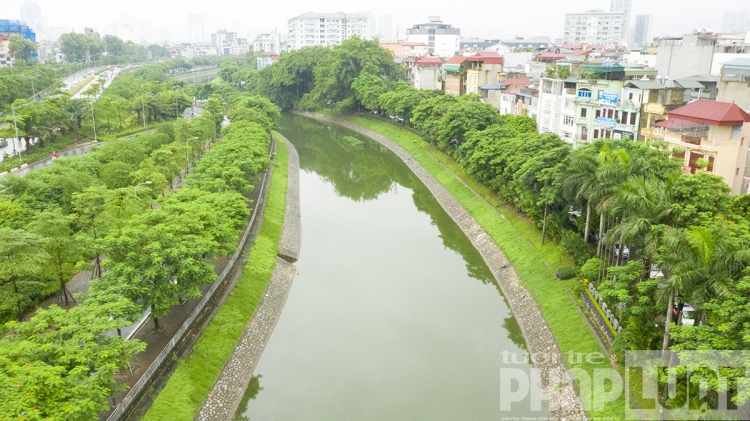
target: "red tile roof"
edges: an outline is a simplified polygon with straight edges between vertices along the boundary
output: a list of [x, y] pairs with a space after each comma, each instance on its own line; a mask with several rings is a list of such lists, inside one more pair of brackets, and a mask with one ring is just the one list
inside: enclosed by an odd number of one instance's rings
[[746, 122], [750, 122], [750, 115], [735, 104], [710, 100], [699, 100], [668, 112], [669, 119], [677, 119], [718, 126], [741, 126]]
[[522, 85], [526, 86], [531, 84], [531, 82], [529, 78], [512, 78], [504, 80], [503, 80], [498, 83], [501, 85], [510, 85], [508, 86], [517, 85]]
[[415, 64], [425, 66], [437, 65], [441, 65], [443, 64], [441, 59], [437, 57], [423, 57], [425, 58], [420, 58], [415, 60]]
[[447, 60], [445, 64], [449, 64], [459, 65], [464, 62], [467, 58], [467, 57], [459, 55], [456, 55]]
[[467, 61], [480, 62], [487, 64], [503, 64], [503, 58], [498, 52], [488, 51], [480, 51], [474, 55], [467, 57]]

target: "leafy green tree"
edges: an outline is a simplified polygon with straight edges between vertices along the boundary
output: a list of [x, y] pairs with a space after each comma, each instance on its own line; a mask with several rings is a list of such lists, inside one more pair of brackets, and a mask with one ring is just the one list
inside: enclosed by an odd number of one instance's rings
[[126, 163], [121, 161], [113, 161], [102, 166], [100, 178], [109, 189], [117, 189], [131, 185], [131, 177], [132, 167]]
[[84, 257], [82, 248], [73, 237], [72, 222], [72, 217], [64, 215], [59, 211], [47, 211], [37, 214], [34, 219], [27, 227], [29, 231], [47, 239], [43, 246], [50, 258], [47, 262], [47, 266], [55, 275], [59, 284], [59, 302], [68, 307], [75, 302], [72, 295], [67, 288], [66, 283], [74, 273], [76, 264]]
[[125, 44], [121, 39], [115, 36], [111, 35], [105, 35], [103, 39], [105, 44], [106, 52], [110, 55], [117, 57], [118, 56], [122, 56], [124, 52], [124, 48]]
[[97, 277], [101, 276], [102, 271], [101, 264], [101, 248], [99, 244], [99, 239], [106, 235], [107, 230], [111, 222], [107, 217], [106, 210], [106, 200], [107, 194], [106, 189], [102, 186], [93, 186], [73, 195], [72, 202], [75, 217], [81, 230], [78, 233], [80, 242], [86, 244], [88, 249], [94, 253], [93, 276]]
[[20, 59], [24, 61], [28, 61], [31, 57], [32, 54], [37, 52], [38, 50], [37, 44], [30, 40], [26, 39], [20, 35], [12, 35], [9, 39], [8, 48], [8, 52], [13, 55], [16, 60]]
[[331, 53], [331, 49], [321, 46], [296, 50], [281, 55], [278, 62], [254, 73], [249, 84], [249, 89], [253, 92], [268, 98], [275, 104], [283, 109], [289, 109], [297, 106], [302, 97], [313, 89], [315, 82], [315, 68], [321, 63], [326, 60]]
[[170, 307], [186, 299], [196, 298], [200, 296], [199, 285], [212, 282], [217, 278], [212, 267], [205, 259], [217, 251], [218, 245], [201, 232], [202, 224], [188, 225], [179, 220], [167, 218], [164, 210], [158, 209], [144, 214], [121, 228], [110, 233], [103, 241], [105, 253], [108, 257], [104, 264], [108, 269], [96, 285], [100, 289], [114, 288], [144, 309], [150, 308], [155, 328], [160, 329], [158, 317], [168, 313]]
[[26, 305], [27, 295], [22, 292], [24, 288], [34, 284], [32, 276], [39, 274], [50, 257], [44, 249], [47, 240], [35, 234], [25, 231], [6, 228], [0, 228], [0, 287], [7, 290], [4, 294], [12, 300], [16, 308], [16, 316], [19, 321], [23, 318], [22, 308]]
[[371, 66], [365, 66], [362, 72], [352, 81], [352, 88], [355, 92], [355, 96], [358, 102], [367, 109], [372, 110], [380, 109], [379, 97], [388, 91], [388, 86], [385, 79], [372, 73], [378, 71]]
[[53, 305], [47, 310], [41, 309], [27, 322], [9, 324], [11, 332], [0, 340], [0, 413], [19, 419], [48, 419], [71, 420], [96, 419], [101, 412], [109, 409], [107, 399], [126, 386], [117, 384], [114, 377], [118, 371], [126, 367], [133, 355], [145, 349], [145, 344], [138, 341], [130, 341], [106, 333], [129, 324], [121, 318], [112, 318], [110, 308], [130, 304], [117, 302], [99, 306], [82, 304], [67, 311]]

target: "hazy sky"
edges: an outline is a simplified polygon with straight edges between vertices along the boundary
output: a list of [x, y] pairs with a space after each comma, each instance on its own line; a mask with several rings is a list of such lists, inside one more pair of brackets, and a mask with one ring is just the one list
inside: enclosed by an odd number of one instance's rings
[[[475, 36], [489, 38], [507, 38], [517, 35], [527, 37], [538, 35], [562, 37], [563, 13], [584, 11], [591, 8], [609, 9], [609, 0], [538, 0], [495, 2], [486, 1], [466, 2], [451, 0], [410, 1], [396, 0], [278, 0], [274, 1], [204, 0], [35, 0], [50, 26], [63, 26], [81, 32], [84, 25], [103, 31], [106, 24], [118, 22], [122, 14], [129, 14], [137, 20], [148, 19], [155, 28], [166, 27], [173, 39], [184, 39], [187, 35], [187, 13], [204, 14], [207, 34], [224, 27], [239, 32], [241, 36], [251, 36], [277, 28], [285, 33], [287, 19], [306, 12], [356, 12], [369, 11], [377, 17], [382, 14], [392, 14], [394, 29], [398, 24], [401, 36], [411, 24], [426, 21], [427, 15], [440, 15], [445, 22], [460, 28], [463, 36]], [[637, 14], [652, 14], [656, 17], [653, 35], [680, 35], [696, 27], [720, 30], [723, 11], [729, 9], [750, 9], [750, 0], [716, 0], [709, 3], [692, 0], [633, 0], [632, 23]], [[19, 8], [24, 0], [0, 0], [0, 19], [19, 19]]]

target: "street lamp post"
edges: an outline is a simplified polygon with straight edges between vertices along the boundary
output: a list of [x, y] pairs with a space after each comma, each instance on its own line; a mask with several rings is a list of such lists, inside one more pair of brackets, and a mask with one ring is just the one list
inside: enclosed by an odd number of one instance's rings
[[153, 183], [151, 182], [153, 181], [149, 180], [142, 183], [137, 184], [134, 188], [134, 195], [137, 199], [137, 188], [142, 185], [149, 185]]
[[[16, 137], [14, 143], [14, 153], [16, 153], [16, 144], [21, 142], [20, 141], [17, 126], [17, 124], [15, 112], [15, 107], [12, 103], [11, 106], [13, 113], [13, 118]], [[20, 144], [19, 147], [17, 151], [19, 158], [19, 162], [22, 162], [22, 157], [21, 153]], [[27, 104], [22, 104], [21, 107], [25, 107], [29, 105]]]

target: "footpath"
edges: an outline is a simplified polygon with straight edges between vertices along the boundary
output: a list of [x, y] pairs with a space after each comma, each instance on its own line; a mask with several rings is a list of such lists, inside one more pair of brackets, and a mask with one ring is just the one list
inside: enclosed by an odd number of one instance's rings
[[541, 385], [543, 396], [548, 403], [551, 419], [587, 420], [586, 414], [576, 386], [569, 376], [565, 357], [538, 304], [529, 291], [522, 286], [522, 278], [502, 251], [476, 220], [442, 184], [402, 147], [387, 137], [341, 118], [314, 113], [296, 111], [296, 113], [314, 119], [339, 125], [367, 136], [380, 143], [395, 153], [428, 188], [440, 204], [462, 230], [482, 256], [507, 300], [510, 308], [520, 327], [530, 355], [544, 355], [545, 359], [533, 359], [534, 367], [539, 371], [541, 379], [548, 380], [555, 379], [559, 381], [546, 381]]

